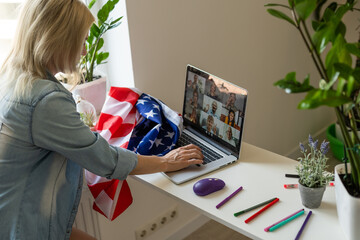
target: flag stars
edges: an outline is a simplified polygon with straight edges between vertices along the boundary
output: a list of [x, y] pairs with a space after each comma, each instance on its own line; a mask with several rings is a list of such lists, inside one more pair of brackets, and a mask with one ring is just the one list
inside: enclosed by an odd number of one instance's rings
[[146, 100], [140, 99], [137, 101], [137, 105], [141, 105], [139, 104], [146, 105], [144, 104], [148, 101]]
[[147, 95], [142, 96], [144, 97], [142, 98], [147, 99], [151, 100], [151, 97]]
[[166, 150], [172, 150], [174, 146], [175, 147], [176, 146], [173, 142], [171, 146], [167, 146]]
[[175, 133], [176, 132], [167, 132], [167, 135], [165, 137], [173, 138]]
[[153, 104], [153, 108], [154, 108], [160, 111], [160, 106], [156, 104]]
[[156, 139], [155, 142], [156, 147], [159, 147], [159, 145], [165, 145], [162, 143], [162, 139]]
[[155, 117], [153, 116], [158, 114], [156, 113], [152, 110], [149, 112], [145, 113], [145, 114], [147, 118], [151, 117]]

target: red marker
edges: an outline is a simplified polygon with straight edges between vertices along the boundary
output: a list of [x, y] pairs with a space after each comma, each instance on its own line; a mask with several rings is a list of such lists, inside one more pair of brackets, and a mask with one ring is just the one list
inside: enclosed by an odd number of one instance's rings
[[256, 217], [259, 215], [274, 204], [279, 201], [279, 198], [277, 198], [271, 202], [257, 212], [251, 216], [247, 219], [246, 218], [245, 223], [249, 223], [251, 221]]

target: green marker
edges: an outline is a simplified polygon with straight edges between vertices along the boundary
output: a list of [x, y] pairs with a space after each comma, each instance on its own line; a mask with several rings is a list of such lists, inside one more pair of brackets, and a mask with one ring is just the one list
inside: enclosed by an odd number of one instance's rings
[[244, 210], [240, 211], [236, 213], [234, 213], [235, 218], [236, 217], [242, 214], [250, 211], [257, 208], [267, 204], [275, 200], [276, 198], [277, 197], [273, 198], [264, 202], [258, 204], [254, 206]]
[[270, 233], [271, 232], [284, 225], [298, 217], [304, 214], [304, 211], [302, 211], [293, 216], [285, 220], [274, 226], [269, 229]]

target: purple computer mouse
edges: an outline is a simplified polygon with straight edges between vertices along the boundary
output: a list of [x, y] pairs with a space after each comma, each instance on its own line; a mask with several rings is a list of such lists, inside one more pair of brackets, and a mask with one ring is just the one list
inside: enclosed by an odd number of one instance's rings
[[193, 187], [193, 191], [194, 191], [196, 195], [203, 196], [205, 196], [214, 192], [221, 190], [225, 186], [225, 182], [223, 180], [216, 178], [205, 178], [196, 182]]

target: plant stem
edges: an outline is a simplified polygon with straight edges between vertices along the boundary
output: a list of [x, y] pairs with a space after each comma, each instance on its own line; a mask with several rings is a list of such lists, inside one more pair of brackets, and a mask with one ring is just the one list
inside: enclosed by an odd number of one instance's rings
[[350, 120], [351, 122], [350, 127], [353, 133], [354, 133], [353, 136], [353, 142], [359, 144], [360, 142], [360, 140], [357, 133], [357, 124], [355, 120], [355, 113], [352, 108], [350, 112], [351, 114]]
[[[355, 151], [355, 149], [354, 148], [359, 146], [360, 141], [358, 135], [357, 127], [356, 126], [356, 122], [354, 116], [354, 112], [355, 111], [351, 110], [351, 115], [350, 119], [351, 123], [351, 129], [353, 137], [352, 142], [354, 143], [352, 147], [353, 147], [352, 152], [356, 152], [358, 154], [355, 154], [359, 160], [359, 153]], [[360, 169], [360, 162], [358, 161], [354, 161], [354, 168], [356, 171], [356, 173], [358, 173]], [[358, 182], [358, 186], [360, 189], [360, 180], [359, 178], [360, 176], [357, 175]]]
[[[357, 190], [360, 191], [360, 180], [358, 174], [359, 167], [358, 164], [360, 160], [358, 154], [355, 154], [355, 152], [351, 150], [347, 151], [349, 156], [349, 161], [352, 169], [352, 173], [351, 174], [353, 183], [354, 183]], [[341, 110], [337, 107], [336, 106], [335, 110], [339, 124], [340, 125], [342, 134], [344, 138], [345, 143], [344, 143], [347, 148], [349, 148], [353, 147], [353, 145], [350, 137], [346, 127], [345, 121], [342, 114]]]
[[[305, 31], [305, 33], [307, 37], [308, 38], [311, 45], [311, 50], [312, 48], [311, 54], [313, 58], [314, 62], [320, 64], [319, 68], [317, 65], [317, 67], [319, 72], [322, 78], [327, 82], [329, 82], [329, 80], [327, 77], [326, 70], [320, 55], [319, 54], [315, 47], [308, 30], [306, 23], [303, 20], [301, 21]], [[316, 62], [313, 53], [315, 50], [315, 55], [317, 59], [317, 61]]]
[[[306, 36], [305, 36], [300, 24], [298, 24], [298, 19], [296, 15], [295, 9], [293, 7], [291, 11], [296, 24], [296, 27], [300, 33], [301, 36], [311, 56], [320, 75], [324, 80], [325, 78], [321, 69], [318, 62], [313, 53], [313, 49], [311, 47], [309, 43], [310, 41], [312, 44], [311, 38], [307, 39]], [[304, 27], [306, 30], [306, 24], [303, 22], [302, 22], [305, 27]], [[327, 79], [326, 80], [327, 82]]]

